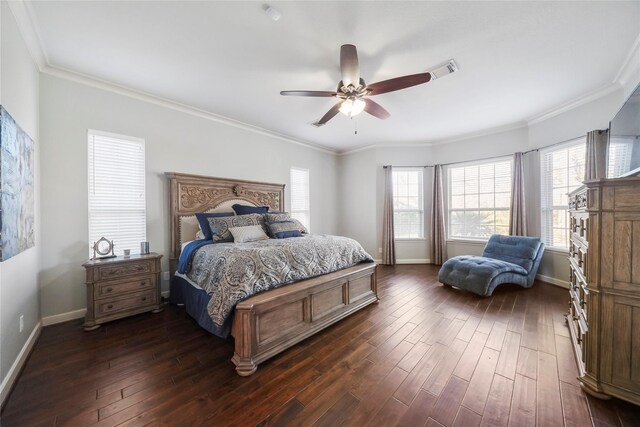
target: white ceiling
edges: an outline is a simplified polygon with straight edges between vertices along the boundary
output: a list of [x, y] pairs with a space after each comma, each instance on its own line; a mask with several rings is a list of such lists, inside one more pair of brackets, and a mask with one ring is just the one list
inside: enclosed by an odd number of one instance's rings
[[[263, 2], [201, 2], [169, 1], [56, 2], [30, 2], [33, 19], [50, 66], [71, 70], [331, 149], [342, 151], [373, 144], [419, 144], [519, 123], [612, 84], [640, 32], [640, 2], [270, 2], [284, 14], [277, 23], [263, 12]], [[449, 76], [420, 86], [375, 97], [392, 115], [384, 122], [364, 113], [353, 121], [340, 114], [320, 129], [312, 126], [336, 101], [325, 98], [280, 97], [279, 90], [335, 90], [339, 79], [339, 49], [344, 42], [357, 45], [362, 77], [369, 83], [428, 70], [454, 58], [461, 70]]]

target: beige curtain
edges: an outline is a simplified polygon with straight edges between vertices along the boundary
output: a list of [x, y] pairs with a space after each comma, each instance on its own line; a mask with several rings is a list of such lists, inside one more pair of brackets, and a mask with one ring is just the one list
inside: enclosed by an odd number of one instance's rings
[[446, 258], [446, 235], [445, 228], [444, 201], [442, 171], [442, 165], [435, 165], [434, 168], [431, 221], [431, 234], [430, 238], [431, 260], [432, 264], [441, 265]]
[[523, 152], [518, 152], [514, 154], [514, 165], [512, 176], [511, 203], [510, 216], [509, 233], [513, 236], [526, 236], [527, 234], [525, 195], [525, 186], [523, 174]]
[[587, 133], [586, 146], [585, 180], [593, 180], [602, 178], [606, 178], [606, 166], [608, 137], [608, 130], [595, 130]]
[[384, 179], [385, 191], [384, 196], [383, 219], [382, 248], [382, 264], [387, 265], [395, 265], [396, 261], [395, 252], [394, 229], [393, 193], [393, 181], [392, 166], [387, 166], [384, 170]]

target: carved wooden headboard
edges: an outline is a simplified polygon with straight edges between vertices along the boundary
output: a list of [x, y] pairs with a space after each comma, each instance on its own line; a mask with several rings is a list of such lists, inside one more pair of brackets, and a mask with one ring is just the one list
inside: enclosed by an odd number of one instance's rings
[[170, 261], [171, 275], [175, 272], [182, 243], [189, 240], [193, 240], [195, 234], [187, 236], [182, 234], [193, 231], [186, 224], [197, 224], [194, 213], [217, 211], [222, 207], [226, 210], [231, 210], [231, 202], [245, 202], [252, 205], [261, 206], [269, 206], [269, 210], [284, 211], [284, 184], [276, 184], [202, 176], [170, 172], [165, 173], [169, 180], [170, 198]]

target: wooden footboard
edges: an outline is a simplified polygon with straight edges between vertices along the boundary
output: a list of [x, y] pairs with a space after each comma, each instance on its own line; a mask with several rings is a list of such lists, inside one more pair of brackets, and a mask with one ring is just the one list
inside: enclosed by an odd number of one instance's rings
[[325, 275], [303, 281], [254, 296], [238, 304], [236, 308], [231, 332], [235, 340], [235, 353], [232, 360], [239, 375], [248, 376], [255, 372], [258, 364], [362, 308], [378, 300], [375, 263], [365, 263]]

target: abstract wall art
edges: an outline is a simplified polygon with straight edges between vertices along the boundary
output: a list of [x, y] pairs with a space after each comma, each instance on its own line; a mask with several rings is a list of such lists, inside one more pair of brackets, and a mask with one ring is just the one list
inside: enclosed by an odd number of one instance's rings
[[34, 142], [26, 132], [21, 128], [4, 108], [0, 105], [0, 261], [4, 261], [34, 246], [35, 242], [34, 217]]

